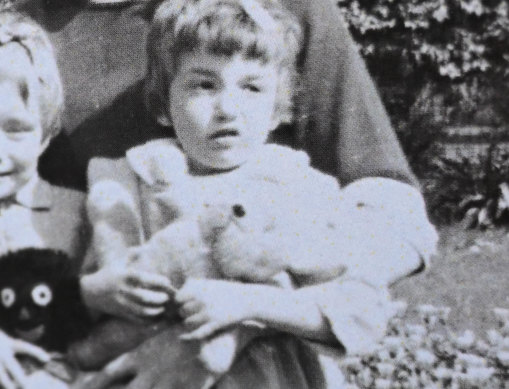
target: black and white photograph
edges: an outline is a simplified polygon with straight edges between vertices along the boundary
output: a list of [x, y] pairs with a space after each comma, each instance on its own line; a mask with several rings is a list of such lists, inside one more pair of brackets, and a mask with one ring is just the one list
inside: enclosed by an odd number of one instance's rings
[[0, 0], [0, 389], [509, 389], [509, 30], [508, 0]]

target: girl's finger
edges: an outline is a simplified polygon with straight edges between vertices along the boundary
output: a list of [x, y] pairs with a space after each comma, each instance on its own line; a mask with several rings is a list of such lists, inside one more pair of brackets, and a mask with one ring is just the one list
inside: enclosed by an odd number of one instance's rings
[[204, 339], [208, 337], [218, 330], [219, 328], [211, 323], [208, 323], [191, 332], [180, 336], [180, 339], [185, 340], [200, 340]]
[[46, 363], [51, 360], [51, 356], [43, 349], [32, 344], [19, 339], [13, 339], [12, 347], [15, 354], [21, 354], [33, 357], [42, 363]]
[[132, 311], [133, 314], [138, 316], [141, 317], [154, 317], [160, 315], [164, 312], [165, 308], [163, 307], [149, 307], [137, 304], [133, 304]]
[[16, 389], [16, 387], [14, 383], [9, 376], [7, 372], [1, 364], [0, 367], [0, 387], [4, 389]]
[[165, 276], [159, 274], [146, 272], [133, 272], [127, 276], [127, 282], [134, 286], [143, 288], [148, 289], [158, 289], [165, 292], [171, 293], [175, 293], [175, 289], [171, 284], [170, 280]]
[[175, 301], [180, 304], [184, 304], [187, 301], [195, 298], [196, 292], [200, 288], [199, 281], [195, 279], [188, 279], [180, 289], [176, 292], [175, 297]]
[[21, 366], [15, 358], [8, 357], [4, 359], [4, 365], [5, 369], [10, 377], [23, 388], [26, 386], [26, 377], [24, 372]]
[[128, 292], [120, 294], [118, 302], [122, 307], [123, 312], [122, 316], [126, 318], [132, 317], [134, 316], [139, 318], [148, 317], [158, 316], [164, 312], [165, 308], [161, 306], [157, 307], [152, 307], [141, 304], [132, 298]]
[[163, 292], [158, 292], [145, 289], [137, 288], [130, 291], [131, 299], [143, 305], [160, 306], [168, 302], [169, 298], [168, 294]]
[[203, 325], [208, 322], [208, 320], [204, 313], [198, 313], [185, 318], [184, 323], [187, 326], [194, 327], [198, 327]]
[[179, 309], [179, 313], [181, 317], [185, 318], [193, 315], [198, 313], [203, 309], [203, 305], [199, 302], [194, 300], [190, 300], [183, 304]]

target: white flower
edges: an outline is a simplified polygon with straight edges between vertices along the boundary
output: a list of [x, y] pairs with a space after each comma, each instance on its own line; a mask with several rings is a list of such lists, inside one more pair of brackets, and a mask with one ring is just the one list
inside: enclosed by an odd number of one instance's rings
[[501, 308], [494, 308], [493, 311], [497, 319], [502, 325], [508, 322], [509, 322], [509, 309]]
[[505, 323], [500, 329], [501, 334], [505, 336], [509, 336], [509, 323]]
[[467, 349], [473, 346], [476, 340], [473, 331], [469, 330], [466, 330], [462, 335], [457, 337], [453, 339], [453, 343], [459, 348], [463, 349]]
[[499, 344], [503, 350], [508, 351], [509, 351], [509, 338], [508, 336], [504, 336], [506, 337], [503, 337], [501, 342]]
[[478, 340], [476, 343], [476, 348], [480, 353], [484, 355], [488, 354], [490, 347], [486, 342], [482, 340]]
[[386, 379], [379, 378], [375, 380], [375, 386], [374, 384], [375, 389], [390, 389], [392, 388], [392, 384], [390, 380]]
[[433, 371], [434, 376], [438, 379], [441, 380], [449, 379], [452, 377], [453, 373], [454, 372], [450, 369], [443, 366], [440, 366]]
[[435, 363], [436, 359], [435, 355], [427, 349], [421, 349], [423, 348], [416, 350], [415, 355], [415, 359], [418, 366], [422, 368], [428, 368], [432, 366]]
[[410, 336], [415, 334], [423, 336], [427, 334], [427, 330], [425, 326], [418, 324], [407, 324], [405, 327], [405, 333]]
[[509, 367], [509, 351], [501, 351], [497, 353], [496, 356], [500, 363], [506, 367]]
[[361, 358], [353, 356], [351, 357], [346, 357], [342, 362], [342, 366], [349, 370], [354, 371], [360, 371], [362, 367], [362, 362]]
[[399, 300], [401, 301], [396, 301], [392, 303], [392, 308], [394, 309], [396, 318], [397, 317], [402, 317], [406, 313], [408, 305], [405, 301], [403, 301]]
[[466, 375], [470, 382], [477, 385], [482, 384], [489, 380], [493, 375], [495, 373], [495, 369], [494, 368], [482, 367], [471, 367], [473, 368], [468, 368]]
[[407, 346], [408, 347], [411, 349], [416, 348], [420, 346], [424, 343], [424, 339], [425, 339], [424, 335], [413, 334], [408, 337]]
[[387, 336], [383, 341], [383, 345], [391, 352], [397, 352], [404, 344], [403, 338], [394, 336]]
[[373, 377], [369, 369], [363, 369], [357, 376], [357, 382], [361, 387], [366, 388], [371, 387], [373, 383]]
[[457, 361], [463, 365], [461, 366], [468, 367], [484, 367], [488, 364], [487, 363], [486, 359], [481, 357], [474, 354], [464, 353], [458, 353], [457, 357]]
[[391, 360], [391, 357], [389, 352], [387, 349], [383, 348], [384, 349], [379, 349], [376, 353], [376, 355], [379, 359], [381, 361], [387, 361]]
[[376, 367], [382, 378], [389, 378], [393, 373], [395, 369], [395, 367], [393, 364], [389, 363], [378, 363], [376, 366]]
[[487, 331], [487, 335], [488, 341], [492, 346], [497, 346], [501, 344], [503, 340], [503, 338], [501, 334], [496, 330], [495, 329], [491, 329]]

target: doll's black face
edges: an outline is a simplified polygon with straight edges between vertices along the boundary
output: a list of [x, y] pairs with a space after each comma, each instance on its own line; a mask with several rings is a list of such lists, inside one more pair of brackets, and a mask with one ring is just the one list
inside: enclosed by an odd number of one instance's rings
[[70, 275], [70, 260], [65, 254], [47, 249], [23, 249], [0, 257], [0, 328], [13, 337], [22, 339], [35, 344], [47, 346], [54, 337], [62, 335], [62, 323], [66, 318], [66, 307], [76, 305], [76, 294], [68, 287], [63, 288]]
[[11, 335], [33, 343], [37, 343], [43, 338], [51, 324], [54, 293], [54, 289], [52, 284], [49, 280], [43, 279], [34, 279], [30, 280], [26, 279], [13, 277], [10, 281], [3, 281], [0, 285], [0, 316], [5, 331]]

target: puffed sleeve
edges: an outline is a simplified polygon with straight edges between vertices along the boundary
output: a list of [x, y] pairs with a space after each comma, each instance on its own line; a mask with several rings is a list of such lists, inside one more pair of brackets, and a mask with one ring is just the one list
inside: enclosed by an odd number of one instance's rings
[[428, 220], [424, 201], [420, 192], [412, 186], [391, 179], [379, 178], [364, 178], [353, 183], [342, 189], [340, 200], [340, 220], [346, 228], [342, 233], [340, 253], [348, 259], [349, 276], [363, 279], [376, 286], [386, 287], [399, 279], [424, 268], [429, 262], [430, 257], [435, 253], [438, 237], [435, 228]]
[[86, 259], [85, 266], [90, 267], [93, 262], [96, 267], [100, 267], [112, 261], [116, 261], [125, 256], [125, 248], [141, 243], [142, 235], [141, 218], [139, 208], [139, 196], [136, 178], [129, 168], [125, 159], [96, 158], [91, 160], [88, 169], [88, 175], [89, 191], [87, 201], [87, 215], [92, 228], [92, 244]]
[[340, 197], [340, 213], [343, 226], [339, 231], [339, 237], [336, 242], [336, 254], [347, 267], [345, 274], [333, 280], [303, 288], [304, 293], [310, 294], [327, 320], [333, 333], [348, 353], [363, 353], [370, 352], [380, 339], [384, 336], [389, 319], [394, 315], [397, 309], [388, 292], [390, 284], [426, 266], [430, 257], [434, 253], [437, 241], [436, 231], [427, 218], [423, 200], [418, 190], [411, 186], [391, 179], [375, 178], [368, 178], [357, 181], [341, 190]]
[[363, 280], [347, 277], [340, 278], [318, 285], [306, 287], [300, 290], [311, 297], [315, 301], [338, 341], [348, 354], [361, 354], [370, 353], [386, 333], [388, 321], [396, 312], [396, 304], [391, 300], [387, 288], [378, 287]]

